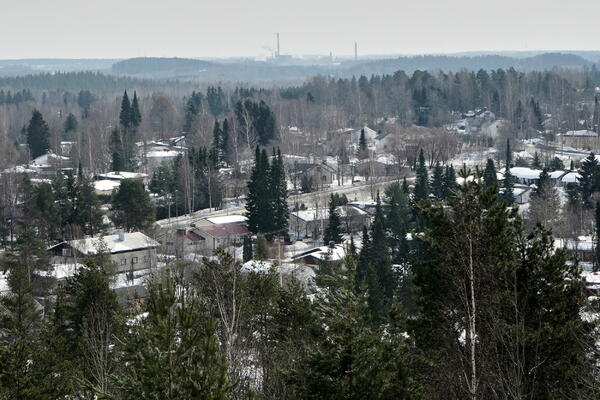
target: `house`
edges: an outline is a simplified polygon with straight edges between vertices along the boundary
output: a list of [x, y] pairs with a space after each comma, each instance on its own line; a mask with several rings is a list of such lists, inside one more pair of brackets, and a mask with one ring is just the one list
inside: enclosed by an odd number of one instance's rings
[[244, 224], [233, 222], [225, 223], [197, 226], [193, 228], [193, 233], [199, 237], [199, 239], [195, 245], [198, 249], [198, 252], [207, 255], [211, 255], [217, 248], [222, 247], [239, 246], [243, 243], [243, 238], [251, 234]]
[[530, 196], [532, 192], [531, 187], [524, 185], [520, 184], [516, 184], [513, 188], [513, 194], [515, 201], [515, 203], [520, 204], [525, 204], [529, 202]]
[[585, 129], [581, 130], [573, 130], [558, 134], [556, 138], [559, 144], [570, 147], [584, 149], [592, 149], [600, 147], [600, 142], [598, 134], [596, 132]]
[[50, 152], [36, 158], [29, 164], [29, 168], [36, 171], [36, 175], [41, 178], [52, 178], [59, 172], [67, 173], [73, 170], [70, 159], [69, 157], [61, 156]]
[[575, 239], [556, 238], [554, 242], [554, 247], [557, 249], [561, 249], [571, 258], [576, 259], [581, 262], [593, 262], [595, 259], [595, 249], [594, 242], [591, 236], [580, 236]]
[[351, 137], [352, 143], [358, 145], [360, 138], [364, 131], [364, 134], [365, 138], [367, 142], [367, 144], [373, 144], [373, 143], [375, 139], [379, 134], [378, 132], [372, 129], [367, 126], [362, 127], [364, 128], [353, 130], [355, 131], [351, 131]]
[[[311, 237], [315, 239], [321, 237], [328, 224], [329, 214], [329, 208], [313, 209], [295, 211], [290, 213], [290, 231], [298, 238]], [[370, 218], [367, 212], [351, 205], [343, 205], [336, 208], [341, 218], [342, 225], [342, 229], [348, 233], [361, 231], [363, 227], [368, 224]]]
[[119, 182], [126, 179], [137, 180], [143, 182], [148, 178], [148, 175], [144, 173], [124, 171], [113, 171], [101, 174], [97, 174], [96, 177], [99, 180], [110, 180]]
[[125, 232], [121, 231], [115, 234], [102, 237], [79, 239], [62, 242], [48, 249], [52, 256], [52, 263], [66, 265], [79, 263], [86, 258], [104, 252], [108, 253], [111, 260], [116, 264], [116, 273], [130, 272], [148, 269], [155, 269], [157, 265], [157, 257], [156, 250], [159, 245], [159, 243], [141, 232]]
[[93, 182], [93, 184], [96, 194], [100, 195], [109, 196], [113, 193], [114, 190], [118, 189], [120, 185], [120, 181], [114, 180], [104, 179], [102, 180], [98, 180]]
[[333, 246], [322, 246], [313, 248], [294, 255], [292, 257], [292, 261], [296, 263], [300, 262], [311, 265], [318, 265], [325, 261], [338, 261], [343, 260], [346, 256], [346, 246], [338, 244]]
[[542, 170], [525, 167], [510, 167], [510, 172], [515, 181], [521, 184], [528, 185], [535, 183], [539, 180], [540, 175], [542, 172]]
[[334, 183], [337, 177], [337, 169], [329, 164], [325, 161], [318, 163], [294, 163], [293, 169], [290, 172], [292, 176], [292, 180], [296, 180], [298, 185], [302, 176], [309, 176], [312, 180], [312, 185], [314, 189], [321, 189], [325, 187], [328, 187]]
[[182, 257], [188, 254], [200, 254], [204, 250], [205, 244], [205, 238], [197, 234], [193, 229], [183, 228], [176, 231], [172, 249], [167, 250], [168, 254], [173, 254], [177, 256]]

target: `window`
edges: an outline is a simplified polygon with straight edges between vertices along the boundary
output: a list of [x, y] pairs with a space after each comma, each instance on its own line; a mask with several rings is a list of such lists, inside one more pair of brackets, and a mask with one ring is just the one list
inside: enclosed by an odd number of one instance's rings
[[133, 264], [137, 264], [138, 262], [138, 257], [132, 257], [131, 262]]
[[121, 265], [127, 265], [127, 260], [126, 258], [122, 258], [121, 261]]
[[62, 249], [62, 256], [66, 257], [70, 257], [71, 255], [71, 249], [66, 247]]

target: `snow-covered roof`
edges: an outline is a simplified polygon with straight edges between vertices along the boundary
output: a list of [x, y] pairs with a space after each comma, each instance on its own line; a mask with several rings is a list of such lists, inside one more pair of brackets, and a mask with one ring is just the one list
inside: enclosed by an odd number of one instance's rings
[[560, 170], [556, 170], [549, 173], [550, 178], [553, 179], [559, 179], [569, 172], [569, 171]]
[[539, 177], [543, 170], [529, 168], [527, 167], [512, 167], [514, 168], [510, 168], [510, 171], [511, 175], [519, 179], [539, 179]]
[[[318, 209], [312, 209], [302, 210], [291, 212], [291, 215], [293, 215], [299, 219], [305, 221], [311, 221], [324, 220], [329, 218], [329, 208], [322, 208]], [[367, 215], [367, 212], [357, 207], [350, 205], [340, 206], [336, 208], [340, 217], [356, 216], [363, 215]]]
[[249, 273], [249, 272], [260, 273], [268, 273], [273, 268], [273, 264], [269, 261], [250, 260], [244, 263], [239, 271]]
[[157, 150], [155, 151], [151, 151], [147, 152], [146, 157], [149, 158], [172, 158], [176, 157], [181, 154], [183, 154], [183, 151], [169, 150]]
[[97, 181], [93, 183], [95, 190], [99, 191], [104, 192], [112, 191], [120, 186], [120, 181], [111, 180], [105, 179]]
[[342, 260], [346, 255], [346, 247], [342, 245], [335, 245], [334, 247], [324, 246], [318, 247], [296, 254], [292, 256], [292, 260], [296, 261], [307, 257], [311, 256], [319, 260], [324, 261], [322, 260], [336, 261]]
[[578, 179], [582, 177], [581, 176], [578, 172], [572, 171], [566, 174], [561, 178], [561, 182], [566, 183], [577, 183]]
[[113, 171], [105, 173], [96, 175], [100, 178], [105, 179], [117, 180], [132, 179], [142, 179], [147, 177], [148, 175], [144, 173], [135, 172], [121, 171]]
[[207, 217], [206, 219], [207, 221], [213, 224], [239, 223], [243, 223], [246, 222], [247, 218], [245, 216], [241, 215], [228, 215], [226, 216]]
[[11, 168], [4, 169], [1, 173], [35, 173], [38, 171], [36, 170], [23, 165], [18, 165]]
[[589, 130], [572, 130], [564, 133], [558, 134], [558, 136], [569, 137], [597, 137], [598, 135], [597, 133]]
[[97, 254], [98, 250], [105, 250], [112, 254], [158, 247], [159, 243], [147, 236], [141, 232], [127, 232], [122, 234], [123, 240], [119, 239], [121, 234], [108, 235], [103, 237], [79, 239], [64, 242], [54, 246], [49, 249], [50, 250], [65, 243], [85, 255], [92, 255]]
[[51, 152], [50, 152], [36, 158], [32, 161], [32, 165], [33, 167], [38, 166], [43, 167], [47, 166], [51, 166], [52, 161], [53, 162], [68, 161], [70, 157], [66, 157], [58, 155], [57, 155]]

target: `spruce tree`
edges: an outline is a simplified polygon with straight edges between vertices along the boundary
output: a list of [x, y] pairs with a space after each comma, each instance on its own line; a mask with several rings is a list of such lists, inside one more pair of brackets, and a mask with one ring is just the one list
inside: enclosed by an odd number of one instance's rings
[[73, 132], [77, 131], [78, 127], [78, 122], [76, 117], [71, 113], [69, 113], [65, 121], [64, 126], [64, 132], [67, 133]]
[[121, 104], [121, 108], [119, 117], [120, 125], [127, 129], [132, 126], [132, 113], [131, 104], [126, 90], [125, 89], [122, 99]]
[[596, 258], [594, 264], [594, 272], [597, 272], [600, 267], [600, 201], [596, 201], [596, 208], [594, 217], [596, 238], [595, 253]]
[[581, 163], [581, 167], [579, 171], [580, 176], [577, 181], [577, 187], [580, 193], [581, 198], [584, 205], [586, 207], [590, 206], [590, 199], [592, 194], [600, 190], [600, 165], [593, 152]]
[[138, 97], [137, 99], [137, 94], [134, 90], [134, 96], [131, 104], [130, 113], [130, 125], [135, 128], [139, 127], [140, 123], [141, 125], [142, 118], [139, 106]]
[[437, 200], [443, 200], [445, 197], [445, 181], [444, 168], [437, 162], [434, 168], [430, 186], [431, 188], [431, 192]]
[[430, 192], [429, 187], [429, 179], [428, 174], [427, 167], [425, 163], [425, 159], [423, 149], [421, 149], [419, 153], [417, 166], [416, 171], [416, 179], [414, 191], [414, 200], [417, 202], [428, 198]]
[[408, 184], [407, 181], [406, 177], [403, 177], [402, 186], [402, 190], [407, 196], [410, 192], [410, 189]]
[[497, 187], [498, 185], [496, 167], [495, 169], [494, 161], [490, 158], [488, 158], [486, 164], [483, 175], [484, 188], [490, 188]]
[[48, 126], [44, 120], [42, 114], [37, 109], [33, 109], [32, 116], [27, 127], [27, 142], [32, 158], [34, 159], [48, 152], [50, 148], [50, 134]]
[[457, 185], [456, 180], [456, 176], [455, 171], [453, 165], [448, 165], [450, 166], [446, 166], [444, 178], [444, 185], [443, 190], [444, 198], [448, 198], [452, 194], [454, 190]]
[[284, 165], [280, 150], [278, 148], [277, 151], [273, 150], [273, 159], [270, 167], [268, 171], [269, 175], [268, 180], [268, 193], [271, 199], [272, 222], [271, 227], [271, 234], [275, 233], [287, 237], [288, 233], [289, 215], [289, 211], [287, 199], [287, 183]]
[[265, 233], [272, 232], [275, 222], [273, 210], [273, 199], [274, 193], [270, 192], [270, 167], [268, 158], [265, 149], [261, 150], [257, 145], [255, 153], [255, 162], [248, 183], [248, 192], [245, 209], [246, 207], [247, 226], [250, 231], [254, 233], [260, 232]]
[[362, 159], [363, 159], [368, 157], [368, 149], [366, 137], [364, 128], [362, 128], [361, 131], [359, 138], [357, 156]]
[[252, 240], [250, 236], [245, 236], [243, 240], [243, 262], [251, 261], [253, 257]]
[[385, 224], [389, 232], [389, 244], [391, 249], [394, 262], [399, 263], [406, 260], [408, 255], [408, 245], [406, 240], [406, 236], [409, 230], [412, 212], [407, 194], [402, 189], [398, 183], [393, 183], [385, 189], [385, 201], [386, 205]]
[[536, 152], [538, 151], [534, 152], [534, 157], [532, 163], [532, 168], [537, 169], [542, 169], [542, 165], [538, 152]]
[[332, 243], [337, 244], [341, 243], [343, 239], [341, 229], [341, 219], [338, 211], [336, 205], [333, 194], [332, 194], [330, 198], [329, 205], [329, 211], [328, 224], [325, 230], [323, 240], [326, 245]]

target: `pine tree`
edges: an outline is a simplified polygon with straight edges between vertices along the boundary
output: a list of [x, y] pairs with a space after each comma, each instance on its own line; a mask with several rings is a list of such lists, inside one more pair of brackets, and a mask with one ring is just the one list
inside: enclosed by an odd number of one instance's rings
[[123, 341], [122, 350], [127, 367], [116, 382], [119, 399], [161, 399], [170, 400], [181, 399], [222, 400], [231, 399], [227, 365], [219, 350], [219, 344], [216, 334], [216, 321], [212, 318], [206, 318], [197, 300], [185, 291], [177, 291], [174, 280], [166, 273], [163, 281], [150, 286], [144, 310], [149, 314], [130, 327]]
[[48, 126], [44, 120], [42, 114], [35, 108], [32, 113], [32, 117], [27, 128], [27, 142], [32, 158], [36, 158], [48, 152], [50, 148], [50, 134]]
[[495, 169], [494, 161], [489, 157], [487, 160], [485, 169], [483, 175], [484, 188], [490, 188], [497, 187], [498, 185], [496, 167]]
[[437, 162], [434, 168], [430, 186], [431, 188], [431, 192], [437, 200], [443, 200], [445, 197], [445, 181], [444, 170], [442, 166]]
[[406, 399], [411, 398], [409, 373], [406, 367], [407, 361], [405, 340], [395, 329], [384, 333], [384, 329], [374, 324], [369, 311], [365, 304], [367, 299], [363, 293], [356, 293], [353, 288], [354, 261], [348, 258], [340, 270], [327, 277], [326, 281], [331, 282], [325, 293], [325, 298], [316, 304], [317, 326], [327, 326], [314, 346], [308, 347], [308, 357], [292, 370], [293, 389], [297, 398], [326, 399], [347, 399], [351, 400], [366, 399], [380, 400], [387, 399]]
[[329, 211], [328, 224], [325, 230], [324, 235], [323, 242], [327, 245], [331, 243], [337, 244], [341, 243], [343, 239], [341, 231], [341, 219], [335, 203], [333, 193], [330, 198], [329, 207]]
[[430, 192], [429, 187], [429, 180], [427, 168], [425, 163], [425, 159], [423, 149], [421, 149], [419, 153], [418, 160], [418, 164], [416, 170], [416, 179], [414, 191], [414, 200], [417, 202], [428, 198]]
[[115, 224], [122, 227], [128, 231], [142, 230], [147, 229], [154, 220], [155, 216], [155, 211], [150, 201], [149, 195], [145, 190], [143, 183], [135, 180], [127, 179], [121, 181], [119, 188], [114, 194], [111, 200], [112, 208], [114, 212], [114, 220]]
[[512, 167], [512, 152], [510, 144], [510, 140], [511, 139], [507, 138], [506, 143], [506, 156], [505, 154], [506, 167], [504, 168], [508, 169]]
[[272, 230], [278, 234], [287, 237], [288, 234], [289, 212], [287, 197], [287, 183], [283, 160], [279, 149], [273, 151], [273, 160], [270, 169], [268, 170], [269, 176], [268, 182], [269, 186], [269, 193], [272, 200], [271, 206], [273, 223], [272, 224]]
[[137, 128], [141, 124], [142, 118], [139, 106], [138, 97], [137, 99], [137, 94], [134, 90], [134, 96], [131, 104], [130, 113], [130, 123], [131, 127]]
[[130, 101], [126, 89], [122, 98], [121, 104], [121, 108], [119, 118], [121, 126], [122, 126], [126, 129], [132, 126], [132, 111]]
[[41, 313], [36, 307], [25, 266], [19, 263], [10, 263], [8, 281], [10, 293], [0, 297], [0, 308], [2, 312], [0, 316], [0, 361], [0, 398], [13, 399], [27, 399], [35, 392], [36, 383], [33, 379], [30, 363], [36, 353], [35, 336], [41, 322]]

